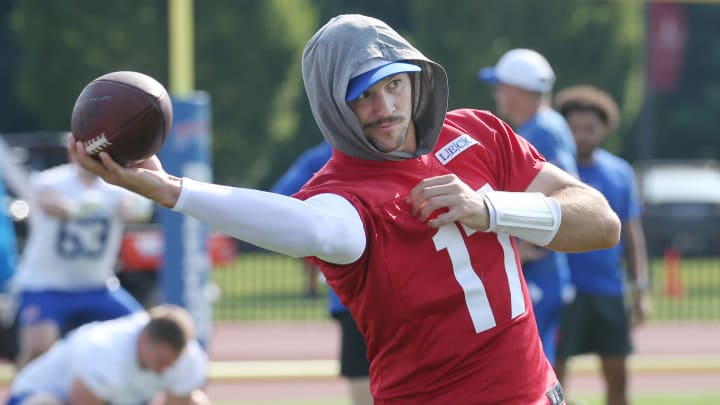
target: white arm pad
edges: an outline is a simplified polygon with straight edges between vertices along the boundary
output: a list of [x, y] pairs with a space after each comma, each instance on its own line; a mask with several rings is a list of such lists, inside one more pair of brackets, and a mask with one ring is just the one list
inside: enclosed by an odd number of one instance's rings
[[305, 201], [279, 194], [250, 189], [229, 187], [195, 181], [187, 178], [183, 178], [181, 193], [173, 210], [190, 215], [231, 236], [263, 248], [294, 257], [315, 256], [327, 262], [338, 264], [350, 264], [362, 256], [366, 245], [366, 236], [362, 221], [356, 209], [346, 199], [334, 194], [322, 194], [314, 196]]
[[541, 193], [490, 191], [483, 195], [489, 211], [490, 225], [486, 232], [506, 233], [540, 246], [545, 246], [553, 240], [561, 224], [561, 209], [558, 202], [553, 198], [547, 197]]

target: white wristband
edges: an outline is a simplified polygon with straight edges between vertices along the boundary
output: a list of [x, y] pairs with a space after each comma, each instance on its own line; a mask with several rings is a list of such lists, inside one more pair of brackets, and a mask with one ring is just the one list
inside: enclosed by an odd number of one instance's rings
[[559, 229], [561, 221], [561, 209], [557, 201], [540, 193], [489, 191], [483, 195], [489, 211], [489, 221], [490, 225], [486, 232], [506, 233], [520, 238], [537, 245], [544, 246], [551, 242]]

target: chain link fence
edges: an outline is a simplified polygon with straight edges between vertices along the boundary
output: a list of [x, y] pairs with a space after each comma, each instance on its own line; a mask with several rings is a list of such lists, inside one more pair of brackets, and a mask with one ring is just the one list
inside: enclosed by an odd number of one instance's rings
[[[320, 281], [316, 294], [310, 294], [308, 288], [308, 277], [301, 260], [263, 252], [249, 252], [240, 254], [232, 264], [214, 269], [212, 277], [220, 292], [214, 307], [216, 319], [256, 322], [304, 322], [328, 319], [326, 285]], [[720, 322], [720, 257], [684, 257], [678, 254], [668, 254], [667, 257], [651, 257], [651, 292], [653, 303], [652, 321], [709, 321]]]

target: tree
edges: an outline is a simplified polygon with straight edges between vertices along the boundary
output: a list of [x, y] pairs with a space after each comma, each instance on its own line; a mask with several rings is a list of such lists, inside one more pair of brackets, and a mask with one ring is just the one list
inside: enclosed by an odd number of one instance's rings
[[167, 41], [164, 2], [159, 0], [143, 2], [98, 2], [90, 0], [76, 0], [65, 2], [48, 2], [40, 0], [18, 0], [11, 16], [11, 25], [20, 41], [23, 52], [21, 71], [16, 90], [20, 98], [38, 118], [37, 127], [24, 130], [69, 130], [70, 117], [75, 100], [84, 86], [94, 78], [111, 71], [120, 70], [136, 70], [150, 75], [166, 83], [167, 58], [165, 50]]
[[643, 16], [640, 2], [548, 1], [506, 0], [501, 2], [455, 1], [451, 8], [445, 3], [428, 0], [418, 0], [411, 3], [413, 19], [412, 31], [416, 44], [428, 56], [444, 65], [448, 72], [450, 83], [450, 108], [469, 107], [495, 110], [489, 87], [477, 81], [478, 68], [494, 65], [503, 53], [512, 48], [532, 48], [543, 54], [552, 65], [557, 77], [556, 89], [583, 83], [591, 84], [606, 90], [620, 102], [623, 112], [623, 127], [611, 148], [618, 152], [622, 149], [621, 141], [631, 141], [635, 135], [629, 132], [637, 119], [641, 107], [643, 78], [642, 63]]
[[[9, 132], [16, 131], [28, 125], [32, 125], [33, 119], [29, 112], [24, 107], [18, 98], [13, 87], [19, 73], [20, 50], [15, 36], [6, 23], [0, 26], [0, 47], [3, 53], [0, 65], [0, 112], [0, 131]], [[15, 1], [9, 0], [4, 2], [0, 3], [0, 21], [8, 21], [10, 13]]]
[[278, 145], [287, 142], [299, 133], [300, 110], [296, 107], [304, 98], [300, 65], [302, 49], [316, 27], [317, 15], [305, 1], [291, 1], [273, 0], [260, 2], [203, 2], [197, 13], [197, 63], [198, 86], [210, 92], [212, 97], [214, 124], [214, 147], [216, 176], [224, 182], [254, 186], [261, 184], [274, 160]]
[[[299, 119], [297, 104], [302, 95], [300, 68], [300, 52], [316, 25], [316, 16], [306, 1], [284, 1], [242, 2], [221, 0], [210, 2], [195, 2], [196, 28], [196, 67], [198, 88], [209, 92], [212, 99], [214, 168], [217, 181], [254, 186], [263, 177], [273, 153], [272, 145], [296, 134]], [[107, 2], [88, 0], [70, 0], [62, 2], [48, 2], [40, 0], [18, 0], [11, 15], [12, 30], [21, 41], [23, 53], [21, 72], [15, 91], [28, 108], [38, 116], [38, 125], [22, 130], [68, 130], [74, 101], [84, 86], [93, 79], [105, 73], [118, 70], [134, 70], [149, 74], [165, 84], [168, 77], [167, 0]]]
[[[195, 2], [196, 74], [197, 88], [209, 92], [212, 102], [214, 173], [217, 182], [255, 187], [268, 187], [302, 150], [322, 140], [307, 103], [301, 77], [301, 54], [312, 33], [330, 18], [341, 13], [364, 13], [387, 21], [429, 57], [446, 67], [451, 83], [450, 106], [495, 109], [489, 88], [477, 80], [478, 68], [493, 65], [504, 52], [513, 47], [530, 47], [546, 55], [558, 75], [557, 89], [586, 82], [605, 89], [621, 103], [623, 120], [619, 135], [611, 140], [610, 149], [633, 159], [643, 93], [643, 2], [499, 0], [495, 1], [455, 0], [449, 3], [430, 0], [275, 0], [248, 2], [217, 0]], [[100, 2], [93, 0], [68, 0], [60, 3], [37, 0], [14, 0], [10, 14], [11, 31], [5, 38], [17, 37], [21, 64], [10, 99], [20, 100], [27, 111], [38, 119], [35, 124], [26, 118], [24, 130], [67, 130], [73, 103], [84, 85], [97, 76], [115, 70], [138, 70], [167, 83], [167, 0]], [[693, 34], [688, 45], [686, 70], [677, 90], [656, 98], [658, 149], [665, 154], [697, 155], [698, 145], [717, 148], [711, 128], [717, 127], [717, 81], [713, 77], [719, 54], [711, 39], [717, 37], [718, 8], [707, 5], [687, 6]], [[10, 114], [17, 123], [21, 112], [10, 109]]]

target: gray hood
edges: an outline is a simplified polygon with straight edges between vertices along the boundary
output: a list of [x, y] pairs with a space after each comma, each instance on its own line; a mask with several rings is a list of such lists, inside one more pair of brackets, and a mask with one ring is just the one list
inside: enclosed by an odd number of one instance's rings
[[[302, 71], [306, 91], [314, 117], [324, 137], [332, 147], [350, 156], [372, 160], [402, 160], [429, 153], [436, 143], [443, 125], [448, 103], [448, 83], [446, 71], [438, 64], [430, 60], [385, 23], [377, 19], [361, 15], [341, 15], [332, 19], [311, 38], [303, 52]], [[413, 113], [418, 145], [415, 155], [396, 151], [387, 153], [379, 151], [366, 139], [356, 116], [345, 101], [346, 92], [351, 75], [363, 63], [376, 57], [391, 61], [407, 60], [420, 66], [423, 71], [411, 74], [413, 85]]]

